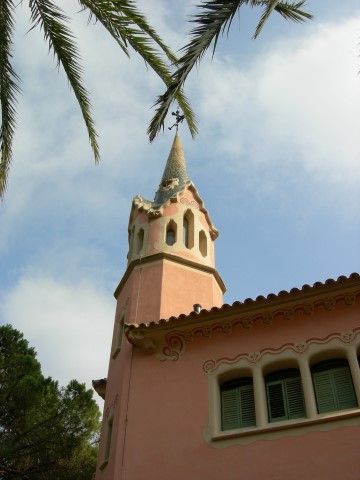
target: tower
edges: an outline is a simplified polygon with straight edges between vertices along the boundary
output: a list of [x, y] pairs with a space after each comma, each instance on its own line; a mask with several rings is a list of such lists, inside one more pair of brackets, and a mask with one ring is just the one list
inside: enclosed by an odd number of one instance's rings
[[[113, 341], [110, 356], [108, 379], [95, 382], [96, 391], [105, 397], [105, 403], [96, 480], [150, 480], [217, 479], [237, 480], [239, 475], [257, 480], [272, 478], [297, 480], [311, 474], [319, 480], [335, 480], [339, 478], [358, 479], [359, 460], [357, 439], [360, 433], [360, 328], [359, 324], [360, 292], [360, 275], [354, 274], [269, 295], [221, 305], [224, 286], [214, 267], [213, 243], [217, 235], [202, 201], [188, 177], [180, 140], [176, 134], [160, 185], [152, 203], [137, 195], [132, 204], [129, 225], [129, 249], [127, 269], [115, 293], [117, 304]], [[192, 303], [201, 304], [204, 308], [193, 308]]]
[[[181, 314], [187, 315], [194, 310], [198, 311], [221, 306], [225, 287], [215, 267], [214, 252], [214, 242], [218, 236], [218, 232], [214, 226], [202, 200], [194, 185], [188, 178], [186, 163], [178, 132], [176, 133], [154, 201], [148, 201], [138, 194], [133, 200], [130, 213], [128, 231], [129, 247], [127, 268], [114, 294], [117, 301], [113, 336], [107, 380], [95, 382], [94, 387], [105, 400], [104, 414], [98, 461], [97, 480], [121, 480], [123, 459], [126, 440], [127, 413], [129, 406], [131, 377], [134, 373], [133, 365], [137, 360], [133, 350], [136, 347], [125, 339], [123, 333], [128, 325], [149, 324]], [[110, 455], [111, 451], [117, 455]]]
[[192, 311], [194, 304], [199, 304], [206, 309], [222, 305], [222, 298], [225, 287], [215, 268], [214, 259], [214, 242], [218, 235], [203, 202], [194, 185], [188, 178], [185, 158], [179, 137], [176, 133], [160, 184], [153, 201], [149, 201], [138, 195], [133, 200], [128, 227], [129, 247], [127, 270], [115, 292], [118, 311], [126, 309], [126, 323], [146, 323]]

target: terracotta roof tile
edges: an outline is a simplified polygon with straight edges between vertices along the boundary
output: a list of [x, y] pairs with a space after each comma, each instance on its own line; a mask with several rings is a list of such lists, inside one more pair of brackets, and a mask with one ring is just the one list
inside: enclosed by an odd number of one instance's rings
[[193, 319], [197, 317], [200, 319], [205, 318], [210, 314], [221, 312], [226, 313], [232, 310], [235, 310], [244, 306], [260, 306], [278, 299], [284, 299], [305, 293], [310, 293], [313, 291], [320, 290], [328, 287], [350, 283], [360, 279], [360, 274], [355, 272], [349, 275], [349, 277], [343, 276], [339, 276], [337, 280], [331, 279], [327, 279], [324, 283], [317, 281], [311, 286], [307, 284], [304, 284], [301, 289], [297, 288], [293, 288], [289, 291], [282, 290], [278, 294], [270, 293], [265, 297], [261, 295], [255, 299], [247, 298], [243, 301], [235, 301], [232, 305], [224, 304], [220, 307], [213, 307], [209, 310], [203, 309], [198, 313], [194, 311], [189, 314], [181, 314], [178, 316], [172, 316], [166, 319], [161, 319], [150, 323], [128, 324], [127, 327], [131, 330], [147, 327], [154, 327], [157, 325], [162, 325], [174, 323], [186, 319]]

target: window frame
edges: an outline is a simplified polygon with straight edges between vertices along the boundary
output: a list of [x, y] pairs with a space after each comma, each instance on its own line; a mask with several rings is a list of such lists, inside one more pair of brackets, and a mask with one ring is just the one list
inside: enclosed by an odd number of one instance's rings
[[[268, 410], [268, 421], [271, 423], [286, 420], [292, 420], [302, 418], [306, 418], [306, 408], [303, 391], [300, 370], [295, 368], [287, 368], [268, 374], [265, 378], [267, 408]], [[284, 415], [279, 415], [282, 411]], [[298, 398], [294, 398], [296, 394]], [[272, 387], [277, 387], [276, 390]]]
[[336, 412], [359, 407], [356, 397], [356, 394], [349, 364], [347, 360], [343, 358], [333, 358], [318, 363], [312, 366], [311, 370], [315, 399], [316, 399], [317, 413], [322, 414]]
[[[254, 396], [253, 381], [252, 377], [240, 377], [223, 383], [220, 388], [221, 402], [221, 427], [222, 431], [232, 430], [237, 428], [256, 427], [255, 399]], [[251, 407], [245, 406], [245, 402], [249, 400], [251, 398]]]
[[[212, 447], [219, 448], [235, 445], [245, 445], [258, 440], [280, 439], [287, 435], [298, 436], [310, 431], [327, 431], [342, 427], [360, 425], [360, 370], [358, 360], [360, 349], [360, 328], [352, 332], [352, 343], [344, 342], [344, 338], [349, 338], [349, 332], [337, 333], [323, 341], [311, 339], [298, 349], [298, 343], [282, 345], [275, 350], [260, 352], [244, 352], [232, 359], [219, 358], [219, 360], [207, 359], [203, 364], [203, 369], [208, 378], [209, 397], [208, 425], [203, 431], [204, 440]], [[314, 362], [330, 358], [345, 358], [348, 362], [358, 406], [344, 410], [321, 414], [317, 413], [315, 395], [312, 380], [311, 368]], [[269, 422], [267, 407], [265, 377], [276, 370], [284, 369], [288, 366], [299, 369], [307, 417], [273, 422]], [[256, 417], [256, 427], [236, 428], [230, 430], [222, 430], [221, 407], [221, 384], [241, 376], [247, 377], [252, 376], [254, 392]]]

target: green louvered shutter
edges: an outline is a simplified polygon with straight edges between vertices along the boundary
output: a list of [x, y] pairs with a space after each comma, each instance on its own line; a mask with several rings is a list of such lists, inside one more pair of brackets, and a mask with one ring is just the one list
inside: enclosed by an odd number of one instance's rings
[[284, 399], [283, 381], [275, 381], [273, 382], [268, 382], [266, 386], [267, 390], [268, 410], [270, 423], [271, 422], [285, 420], [287, 419], [286, 410]]
[[222, 385], [221, 392], [222, 422], [222, 430], [229, 430], [237, 428], [256, 426], [255, 405], [252, 379], [246, 378], [239, 378], [226, 383]]
[[269, 421], [272, 422], [301, 418], [306, 416], [306, 411], [302, 388], [301, 380], [298, 369], [288, 369], [286, 370], [278, 371], [271, 374], [267, 377], [266, 384]]
[[256, 426], [255, 405], [254, 396], [253, 385], [247, 385], [239, 388], [240, 398], [240, 407], [241, 427]]
[[318, 411], [320, 413], [325, 413], [337, 410], [335, 396], [334, 398], [333, 385], [331, 379], [331, 375], [329, 371], [322, 372], [317, 372], [313, 374], [313, 379]]
[[288, 418], [293, 419], [305, 417], [306, 413], [302, 387], [300, 378], [284, 379], [286, 396], [288, 411]]
[[315, 371], [313, 374], [313, 378], [318, 410], [319, 413], [325, 413], [357, 407], [357, 402], [354, 390], [350, 371], [346, 361], [339, 360], [337, 361], [328, 362], [320, 366], [320, 371]]
[[335, 391], [339, 410], [357, 407], [357, 403], [353, 385], [351, 375], [348, 366], [344, 366], [344, 367], [332, 370], [335, 389]]
[[239, 396], [239, 392], [238, 388], [230, 390], [225, 390], [221, 392], [222, 412], [222, 430], [228, 430], [238, 428], [240, 427], [240, 413]]

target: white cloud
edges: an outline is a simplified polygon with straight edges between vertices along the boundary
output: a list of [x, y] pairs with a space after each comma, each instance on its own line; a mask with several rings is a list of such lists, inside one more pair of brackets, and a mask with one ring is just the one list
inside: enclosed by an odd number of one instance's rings
[[[36, 348], [45, 373], [65, 383], [74, 377], [89, 384], [92, 378], [106, 376], [115, 305], [112, 293], [124, 270], [127, 248], [127, 221], [132, 197], [138, 193], [151, 198], [160, 180], [173, 135], [160, 136], [154, 145], [149, 145], [144, 131], [153, 111], [149, 108], [162, 88], [156, 76], [133, 54], [130, 62], [99, 27], [86, 27], [81, 19], [75, 25], [84, 61], [86, 84], [92, 95], [102, 155], [101, 164], [95, 168], [85, 129], [76, 102], [63, 74], [58, 75], [40, 34], [33, 31], [16, 46], [24, 92], [20, 100], [14, 159], [5, 200], [1, 207], [0, 251], [5, 254], [0, 303], [0, 321], [13, 323]], [[358, 189], [359, 170], [355, 164], [359, 158], [359, 99], [358, 19], [331, 25], [307, 28], [307, 33], [276, 43], [267, 42], [267, 48], [239, 65], [233, 54], [234, 44], [223, 40], [227, 58], [217, 55], [210, 65], [208, 57], [187, 84], [187, 93], [200, 119], [200, 133], [197, 142], [190, 141], [185, 125], [181, 133], [190, 173], [222, 234], [223, 250], [217, 245], [217, 255], [228, 268], [218, 265], [225, 281], [233, 284], [235, 299], [240, 295], [239, 280], [255, 292], [267, 292], [286, 287], [284, 271], [290, 268], [283, 259], [283, 269], [271, 264], [271, 258], [292, 259], [291, 271], [299, 282], [299, 270], [305, 270], [304, 278], [325, 279], [323, 271], [332, 273], [334, 251], [343, 249], [352, 264], [355, 256], [352, 248], [344, 249], [345, 240], [334, 240], [339, 229], [346, 238], [356, 229], [349, 229], [343, 214], [334, 217], [343, 221], [340, 228], [325, 232], [329, 252], [314, 272], [308, 272], [312, 248], [319, 264], [317, 246], [322, 253], [322, 219], [311, 200], [316, 195], [328, 204], [324, 222], [331, 226], [335, 204], [341, 196], [353, 216], [349, 206]], [[146, 6], [166, 41], [181, 46], [186, 28], [175, 12], [189, 10], [190, 2], [148, 0]], [[339, 273], [349, 272], [346, 262], [339, 261]], [[304, 243], [317, 228], [319, 237]], [[311, 218], [301, 224], [300, 215]], [[233, 237], [239, 239], [234, 253]]]
[[10, 323], [15, 328], [23, 332], [25, 337], [36, 350], [44, 374], [51, 376], [63, 385], [67, 384], [73, 378], [86, 383], [91, 389], [91, 380], [107, 376], [109, 346], [111, 340], [115, 303], [111, 296], [91, 280], [85, 280], [73, 283], [69, 282], [65, 283], [53, 277], [41, 275], [24, 274], [13, 289], [1, 299], [1, 306], [3, 313], [3, 323]]
[[231, 168], [235, 169], [245, 161], [258, 162], [299, 168], [292, 162], [296, 160], [310, 174], [314, 175], [321, 181], [356, 186], [360, 179], [360, 171], [357, 166], [360, 150], [358, 128], [360, 121], [360, 93], [358, 40], [360, 17], [340, 24], [315, 26], [307, 36], [283, 38], [267, 45], [266, 49], [251, 62], [241, 67], [226, 59], [216, 59], [212, 64], [201, 67], [196, 89], [200, 95], [201, 129], [216, 132], [217, 151], [232, 158]]

